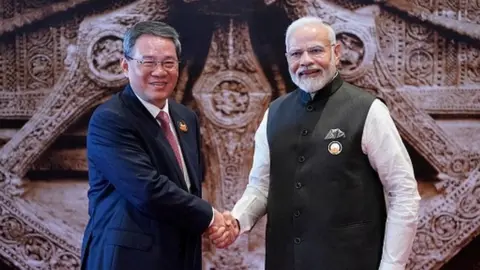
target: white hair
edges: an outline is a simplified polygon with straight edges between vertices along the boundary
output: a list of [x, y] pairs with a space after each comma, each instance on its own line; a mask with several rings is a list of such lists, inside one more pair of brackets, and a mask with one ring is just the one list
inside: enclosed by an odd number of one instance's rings
[[328, 37], [331, 45], [336, 43], [336, 36], [335, 32], [331, 26], [327, 24], [324, 23], [321, 18], [316, 17], [312, 16], [307, 16], [298, 19], [292, 22], [287, 29], [286, 32], [285, 44], [287, 49], [288, 49], [289, 40], [292, 33], [300, 27], [302, 26], [309, 25], [313, 24], [316, 25], [326, 28], [328, 32]]

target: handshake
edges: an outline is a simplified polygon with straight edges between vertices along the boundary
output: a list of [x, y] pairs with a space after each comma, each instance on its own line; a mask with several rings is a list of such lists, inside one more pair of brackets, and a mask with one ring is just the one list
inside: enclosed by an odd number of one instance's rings
[[214, 212], [214, 218], [213, 222], [206, 232], [211, 242], [218, 248], [225, 248], [231, 245], [237, 238], [240, 230], [238, 221], [233, 217], [229, 211], [221, 213], [215, 209]]

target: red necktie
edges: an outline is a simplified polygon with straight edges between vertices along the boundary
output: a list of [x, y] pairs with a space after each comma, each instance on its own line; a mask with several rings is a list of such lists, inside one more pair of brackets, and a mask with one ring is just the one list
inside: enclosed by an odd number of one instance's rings
[[165, 112], [161, 110], [157, 116], [157, 118], [160, 122], [165, 135], [171, 147], [174, 152], [179, 166], [181, 170], [182, 172], [183, 170], [182, 161], [180, 153], [180, 149], [178, 144], [175, 139], [174, 135], [170, 127], [170, 119], [169, 115]]

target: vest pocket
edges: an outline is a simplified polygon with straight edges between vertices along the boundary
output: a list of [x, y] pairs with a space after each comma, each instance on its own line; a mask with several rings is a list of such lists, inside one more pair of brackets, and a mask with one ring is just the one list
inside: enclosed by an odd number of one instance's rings
[[153, 241], [152, 236], [142, 233], [128, 231], [117, 229], [107, 229], [105, 232], [105, 238], [106, 244], [115, 245], [144, 251], [148, 251], [152, 247]]
[[360, 221], [362, 222], [347, 224], [349, 225], [334, 228], [330, 228], [328, 234], [327, 232], [327, 237], [330, 238], [330, 243], [337, 247], [353, 247], [362, 246], [369, 243], [370, 241], [375, 239], [375, 229], [379, 229], [373, 222], [369, 221]]

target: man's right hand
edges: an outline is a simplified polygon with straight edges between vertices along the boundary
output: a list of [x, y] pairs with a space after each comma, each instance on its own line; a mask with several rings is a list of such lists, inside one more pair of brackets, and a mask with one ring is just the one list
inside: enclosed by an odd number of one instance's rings
[[[236, 239], [238, 237], [240, 228], [239, 229], [238, 221], [232, 216], [230, 212], [227, 211], [222, 214], [220, 214], [216, 209], [214, 215], [215, 215], [214, 222], [208, 231], [209, 239], [214, 243], [217, 248], [225, 248], [232, 244]], [[215, 223], [218, 219], [219, 223]], [[223, 221], [223, 226], [221, 225]]]
[[213, 221], [209, 228], [207, 230], [207, 234], [210, 240], [212, 241], [214, 240], [218, 242], [225, 241], [225, 239], [229, 237], [230, 233], [229, 232], [226, 228], [225, 220], [223, 216], [218, 210], [214, 209], [213, 211], [213, 215], [214, 215]]

